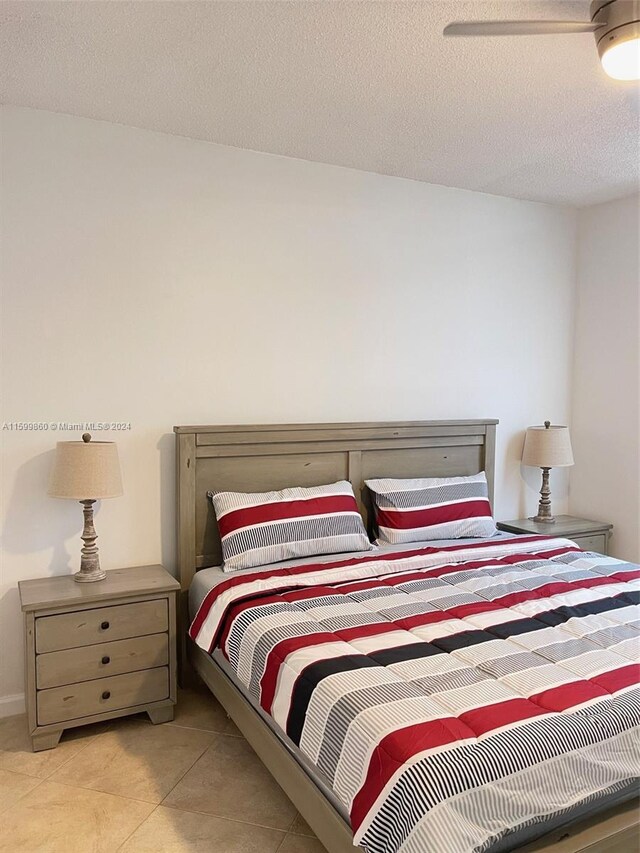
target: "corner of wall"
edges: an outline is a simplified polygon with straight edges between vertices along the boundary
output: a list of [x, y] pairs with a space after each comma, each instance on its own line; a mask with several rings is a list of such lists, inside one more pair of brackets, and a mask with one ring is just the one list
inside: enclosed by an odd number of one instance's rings
[[0, 718], [13, 716], [25, 713], [26, 708], [25, 701], [25, 695], [22, 693], [7, 696], [0, 698]]

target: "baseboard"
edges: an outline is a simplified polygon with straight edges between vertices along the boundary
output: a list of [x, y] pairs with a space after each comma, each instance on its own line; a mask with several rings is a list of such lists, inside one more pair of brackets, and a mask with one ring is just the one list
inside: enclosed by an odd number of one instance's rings
[[16, 694], [3, 697], [0, 697], [0, 718], [12, 716], [25, 713], [25, 694]]

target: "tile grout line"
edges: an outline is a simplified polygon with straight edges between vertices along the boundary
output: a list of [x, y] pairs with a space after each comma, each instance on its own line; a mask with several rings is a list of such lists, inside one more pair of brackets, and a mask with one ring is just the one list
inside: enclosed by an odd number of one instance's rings
[[[213, 745], [216, 737], [225, 736], [238, 738], [239, 737], [244, 738], [244, 736], [233, 735], [222, 732], [215, 731], [193, 727], [183, 726], [178, 725], [172, 722], [164, 724], [189, 731], [195, 731], [212, 736], [212, 740], [200, 754], [178, 779], [169, 791], [165, 795], [158, 805], [164, 805], [167, 798], [171, 793], [180, 783], [187, 774], [203, 756]], [[188, 809], [180, 809], [180, 807], [175, 807], [182, 811], [191, 811]], [[250, 824], [248, 825], [261, 826], [258, 824]], [[204, 812], [192, 812], [197, 813], [208, 814]], [[245, 823], [242, 820], [237, 822]]]
[[[196, 815], [201, 815], [244, 825], [283, 833], [283, 837], [275, 852], [276, 853], [284, 842], [297, 818], [298, 814], [297, 810], [288, 828], [283, 829], [230, 817], [197, 810], [184, 808], [170, 803], [165, 803], [166, 799], [178, 784], [213, 745], [213, 740], [185, 771], [175, 784], [160, 802], [156, 804], [153, 810], [118, 849], [119, 851], [122, 847], [137, 830], [145, 822], [161, 807]], [[210, 730], [184, 726], [177, 726], [172, 723], [166, 723], [175, 727], [217, 736], [226, 736], [245, 739], [243, 735], [234, 735]], [[137, 802], [149, 802], [130, 797], [123, 797]]]
[[[50, 780], [52, 776], [73, 759], [79, 755], [93, 743], [99, 735], [97, 734], [89, 737], [84, 745], [55, 768], [46, 776], [42, 777], [42, 781]], [[112, 728], [109, 725], [105, 731], [99, 734], [104, 734]], [[59, 748], [59, 744], [53, 749], [56, 750]]]
[[16, 773], [17, 775], [24, 776], [30, 779], [37, 779], [37, 783], [31, 788], [20, 796], [9, 808], [0, 812], [1, 815], [17, 806], [23, 799], [34, 791], [44, 783], [48, 779], [44, 778], [36, 777], [16, 771], [12, 771], [5, 768], [0, 768], [10, 773]]
[[228, 737], [244, 738], [244, 735], [240, 734], [234, 734], [229, 732], [210, 729], [201, 729], [197, 727], [184, 725], [172, 722], [168, 722], [162, 725], [165, 725], [174, 728], [178, 728], [189, 731], [198, 731], [203, 733], [230, 736]]
[[163, 802], [158, 805], [178, 811], [185, 812], [191, 814], [213, 817], [221, 820], [248, 826], [280, 832], [285, 834], [289, 834], [289, 830], [285, 828], [280, 828], [258, 823], [254, 823], [244, 820], [210, 812], [203, 811], [191, 808], [188, 809], [168, 803]]
[[[297, 818], [298, 814], [297, 810], [289, 826], [285, 829], [281, 829], [271, 826], [251, 822], [229, 817], [225, 815], [219, 815], [197, 810], [185, 808], [171, 803], [166, 803], [166, 799], [189, 771], [197, 762], [214, 744], [211, 743], [185, 773], [180, 778], [173, 787], [166, 795], [159, 805], [171, 809], [192, 814], [198, 814], [232, 822], [247, 826], [251, 826], [285, 833], [275, 852], [280, 849]], [[166, 724], [181, 728], [204, 733], [237, 738], [246, 739], [242, 733], [237, 735], [192, 727], [180, 726], [172, 721]]]
[[290, 833], [286, 832], [283, 837], [275, 851], [275, 853], [278, 853], [281, 849], [285, 842], [289, 834]]
[[[193, 761], [188, 766], [160, 802], [155, 802], [121, 794], [115, 794], [111, 792], [89, 787], [78, 783], [60, 782], [54, 783], [70, 788], [76, 788], [114, 796], [124, 800], [142, 803], [152, 806], [152, 810], [131, 832], [116, 850], [121, 851], [124, 846], [143, 824], [151, 818], [160, 807], [166, 808], [191, 814], [207, 816], [232, 823], [259, 828], [282, 833], [282, 838], [274, 853], [280, 850], [286, 839], [290, 834], [295, 835], [291, 830], [298, 816], [297, 808], [293, 818], [287, 828], [280, 828], [196, 810], [182, 807], [165, 802], [168, 796], [209, 749], [214, 745], [216, 738], [221, 737], [239, 738], [246, 740], [241, 732], [237, 734], [225, 731], [220, 731], [191, 726], [182, 725], [178, 722], [171, 721], [164, 724], [172, 727], [197, 732], [211, 736], [211, 741]], [[109, 732], [117, 730], [117, 726], [111, 723], [102, 731], [89, 737], [81, 747], [45, 776], [30, 776], [30, 774], [22, 774], [38, 781], [30, 791], [35, 790], [46, 781], [53, 781], [52, 777], [65, 766], [87, 749], [103, 735]]]
[[141, 799], [141, 798], [123, 794], [88, 786], [79, 782], [64, 782], [56, 780], [42, 780], [45, 781], [51, 781], [52, 784], [63, 785], [66, 787], [78, 789], [84, 791], [89, 791], [95, 793], [116, 797], [135, 803], [140, 803], [156, 807], [161, 804], [151, 800]]
[[[11, 770], [11, 768], [0, 768], [12, 772], [18, 773], [33, 779], [38, 779], [39, 783], [50, 780], [51, 776], [57, 772], [70, 761], [86, 749], [98, 736], [97, 734], [89, 736], [83, 746], [54, 768], [45, 775], [26, 773], [20, 770]], [[59, 749], [60, 743], [58, 743], [52, 750], [44, 750], [41, 752], [50, 752], [54, 754]], [[8, 754], [11, 751], [5, 750], [0, 750], [0, 754], [4, 752]], [[111, 728], [108, 726], [101, 734], [105, 733]], [[28, 755], [36, 754], [32, 748]], [[69, 732], [75, 729], [68, 729]], [[74, 741], [65, 741], [69, 743]], [[30, 735], [28, 740], [31, 741]]]
[[[205, 748], [194, 760], [187, 768], [167, 794], [158, 802], [130, 795], [118, 794], [75, 781], [73, 783], [54, 780], [55, 784], [62, 784], [74, 788], [78, 788], [119, 797], [130, 801], [144, 803], [156, 807], [163, 804], [164, 800], [173, 789], [192, 768], [212, 744], [208, 744]], [[51, 775], [56, 773], [68, 762], [65, 762], [54, 770]], [[82, 749], [68, 760], [70, 761], [82, 752]], [[50, 777], [46, 777], [43, 781], [50, 779]], [[212, 733], [196, 730], [208, 734]]]
[[[95, 792], [109, 794], [136, 802], [146, 803], [155, 807], [163, 804], [164, 800], [204, 754], [213, 744], [214, 737], [223, 735], [223, 733], [209, 730], [183, 726], [173, 726], [182, 730], [193, 731], [212, 736], [212, 740], [187, 768], [172, 787], [159, 802], [157, 802], [128, 795], [117, 794], [77, 782], [72, 783], [59, 781], [51, 778], [65, 766], [77, 757], [98, 739], [102, 735], [118, 730], [111, 723], [101, 732], [87, 738], [84, 745], [52, 770], [45, 776], [38, 776], [22, 773], [22, 774], [39, 780], [33, 790], [43, 782], [48, 781], [53, 783]], [[170, 722], [163, 725], [172, 725]], [[59, 748], [56, 746], [53, 751]], [[235, 735], [227, 735], [233, 737]]]
[[137, 799], [136, 798], [101, 790], [80, 785], [76, 783], [62, 782], [55, 781], [53, 784], [59, 785], [71, 789], [79, 789], [82, 791], [87, 791], [98, 794], [102, 794], [110, 797], [114, 797], [123, 800], [129, 801], [133, 803], [142, 803], [147, 805], [156, 807], [159, 804], [148, 801]]
[[[213, 745], [214, 741], [214, 737], [212, 740], [185, 770], [168, 792], [163, 797], [158, 805], [162, 805], [166, 799], [175, 788], [202, 757]], [[197, 731], [208, 734], [216, 734], [218, 733], [205, 732], [205, 730], [195, 729], [189, 729], [192, 731]]]
[[154, 808], [132, 831], [117, 849], [116, 852], [122, 850], [124, 846], [132, 837], [155, 813], [159, 807], [160, 804], [156, 804]]
[[175, 783], [171, 788], [163, 797], [159, 804], [159, 805], [163, 804], [166, 799], [188, 773], [209, 749], [208, 747], [199, 754], [193, 762], [180, 776]]

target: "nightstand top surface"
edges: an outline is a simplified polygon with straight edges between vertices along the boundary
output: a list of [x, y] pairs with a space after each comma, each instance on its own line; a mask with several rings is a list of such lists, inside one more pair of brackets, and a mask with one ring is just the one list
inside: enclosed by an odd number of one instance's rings
[[181, 589], [178, 581], [170, 575], [162, 565], [149, 565], [108, 570], [105, 580], [88, 583], [77, 583], [72, 574], [21, 581], [18, 583], [23, 611], [31, 611], [62, 606], [77, 605], [81, 606], [116, 598], [175, 591]]
[[607, 522], [596, 521], [565, 515], [557, 515], [555, 523], [538, 523], [528, 518], [505, 521], [501, 521], [497, 523], [499, 529], [515, 532], [528, 532], [561, 537], [607, 531], [611, 529], [613, 525]]

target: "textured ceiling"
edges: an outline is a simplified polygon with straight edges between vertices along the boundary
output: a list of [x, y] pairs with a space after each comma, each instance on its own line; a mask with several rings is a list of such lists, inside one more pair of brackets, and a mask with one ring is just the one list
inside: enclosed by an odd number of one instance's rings
[[0, 101], [99, 119], [240, 147], [513, 197], [581, 206], [629, 194], [639, 189], [639, 86], [610, 80], [602, 72], [591, 34], [444, 40], [441, 29], [450, 20], [532, 17], [588, 19], [588, 0], [508, 0], [504, 2], [349, 2], [189, 1], [0, 2]]

